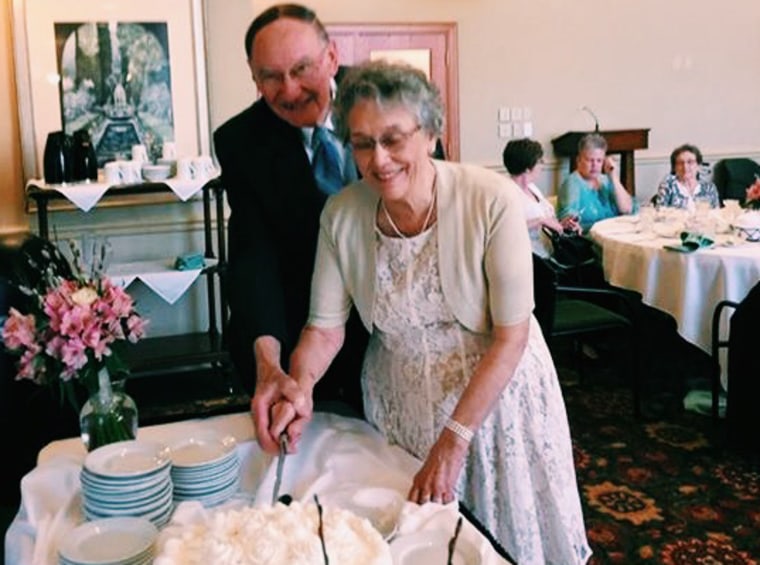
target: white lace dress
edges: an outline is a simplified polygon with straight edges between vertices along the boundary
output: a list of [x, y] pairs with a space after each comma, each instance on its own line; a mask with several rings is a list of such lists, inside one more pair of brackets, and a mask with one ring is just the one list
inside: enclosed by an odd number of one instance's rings
[[[586, 563], [592, 552], [587, 543], [573, 461], [568, 422], [556, 372], [537, 322], [532, 318], [528, 345], [515, 373], [493, 409], [474, 436], [457, 488], [457, 495], [521, 565], [569, 565]], [[408, 240], [387, 237], [377, 232], [377, 293], [374, 308], [375, 327], [370, 338], [362, 376], [366, 417], [393, 443], [398, 444], [423, 460], [454, 408], [475, 367], [488, 346], [491, 338], [467, 330], [454, 318], [442, 295], [437, 256], [436, 225], [421, 234]]]

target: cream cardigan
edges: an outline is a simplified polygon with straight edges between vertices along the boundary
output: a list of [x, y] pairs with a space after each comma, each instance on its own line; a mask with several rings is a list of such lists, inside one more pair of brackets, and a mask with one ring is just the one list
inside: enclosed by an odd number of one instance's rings
[[[433, 161], [436, 170], [438, 251], [442, 289], [446, 302], [459, 322], [472, 331], [486, 334], [494, 324], [507, 326], [521, 322], [530, 317], [533, 307], [532, 257], [529, 237], [520, 199], [520, 189], [511, 179], [483, 168], [441, 161]], [[376, 277], [376, 213], [379, 202], [378, 194], [359, 180], [328, 199], [321, 216], [317, 252], [311, 290], [311, 301], [308, 323], [317, 327], [330, 328], [342, 326], [347, 319], [353, 301], [366, 328], [372, 332]]]

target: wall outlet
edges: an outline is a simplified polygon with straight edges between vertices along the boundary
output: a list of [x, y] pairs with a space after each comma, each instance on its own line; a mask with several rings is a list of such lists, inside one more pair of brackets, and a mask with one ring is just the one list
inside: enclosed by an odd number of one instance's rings
[[521, 122], [517, 122], [513, 124], [512, 133], [515, 138], [520, 138], [524, 137], [524, 124]]
[[506, 139], [511, 137], [512, 129], [511, 124], [507, 123], [500, 123], [498, 126], [498, 134], [499, 138]]
[[506, 122], [510, 121], [510, 108], [508, 107], [500, 107], [498, 110], [498, 120], [501, 122]]
[[522, 120], [523, 118], [523, 108], [521, 107], [512, 107], [511, 110], [511, 116], [512, 120], [517, 121]]
[[531, 137], [533, 134], [533, 125], [531, 121], [527, 121], [523, 122], [523, 135], [526, 137]]

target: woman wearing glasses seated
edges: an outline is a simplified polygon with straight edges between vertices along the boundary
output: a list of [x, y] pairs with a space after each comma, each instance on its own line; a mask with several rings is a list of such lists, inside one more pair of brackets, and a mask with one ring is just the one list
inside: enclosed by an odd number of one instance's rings
[[584, 135], [579, 142], [576, 163], [576, 170], [565, 178], [558, 191], [558, 217], [562, 220], [573, 217], [578, 220], [584, 233], [588, 231], [595, 222], [611, 217], [635, 212], [635, 204], [631, 196], [622, 185], [614, 161], [606, 155], [607, 143], [603, 136], [597, 133]]
[[653, 200], [654, 206], [662, 206], [682, 208], [691, 211], [696, 210], [696, 203], [700, 201], [708, 204], [710, 208], [720, 208], [720, 200], [718, 190], [715, 184], [700, 179], [700, 168], [703, 162], [701, 151], [695, 146], [690, 144], [684, 144], [673, 150], [670, 157], [671, 171], [662, 181]]
[[569, 232], [574, 233], [580, 233], [580, 226], [574, 217], [566, 217], [561, 223], [557, 218], [554, 206], [547, 199], [535, 183], [542, 166], [543, 149], [540, 143], [528, 138], [510, 140], [504, 148], [502, 156], [504, 165], [511, 177], [521, 190], [525, 215], [530, 235], [533, 252], [541, 257], [548, 258], [552, 253], [552, 247], [550, 239], [543, 231], [544, 226], [559, 233]]
[[533, 315], [531, 250], [518, 190], [508, 178], [486, 169], [431, 159], [430, 155], [442, 128], [443, 112], [438, 93], [421, 72], [407, 66], [378, 61], [353, 68], [342, 81], [335, 103], [336, 122], [349, 140], [362, 178], [328, 200], [322, 214], [308, 323], [291, 358], [291, 376], [278, 376], [279, 382], [259, 383], [251, 406], [258, 417], [256, 432], [262, 446], [272, 451], [281, 432], [287, 431], [291, 443], [299, 438], [312, 413], [311, 391], [343, 343], [345, 322], [352, 302], [371, 334], [361, 377], [366, 418], [388, 439], [421, 459], [407, 497], [415, 503], [462, 501], [520, 564], [585, 564], [590, 556], [575, 475], [568, 422], [555, 368], [540, 329]]

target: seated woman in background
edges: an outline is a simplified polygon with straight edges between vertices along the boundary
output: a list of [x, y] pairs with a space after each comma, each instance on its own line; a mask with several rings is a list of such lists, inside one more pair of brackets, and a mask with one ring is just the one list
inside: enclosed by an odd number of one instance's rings
[[682, 208], [692, 211], [696, 208], [696, 200], [703, 200], [709, 202], [711, 208], [720, 208], [720, 200], [717, 188], [712, 182], [701, 181], [699, 177], [699, 171], [703, 161], [702, 154], [696, 146], [689, 144], [684, 144], [674, 149], [670, 156], [671, 172], [662, 181], [653, 200], [654, 206], [664, 206]]
[[568, 215], [562, 223], [557, 219], [554, 207], [547, 199], [536, 185], [535, 181], [541, 169], [543, 150], [540, 143], [532, 139], [524, 138], [509, 141], [502, 152], [503, 163], [511, 177], [521, 189], [523, 206], [530, 235], [533, 252], [541, 257], [549, 257], [552, 252], [551, 242], [541, 228], [545, 226], [561, 233], [567, 231], [579, 233], [581, 228], [574, 217]]
[[635, 212], [635, 203], [621, 183], [613, 160], [606, 156], [607, 143], [603, 136], [597, 133], [586, 134], [579, 142], [576, 169], [562, 183], [558, 191], [558, 216], [561, 222], [570, 217], [577, 219], [584, 233], [588, 231], [595, 222], [614, 216]]

